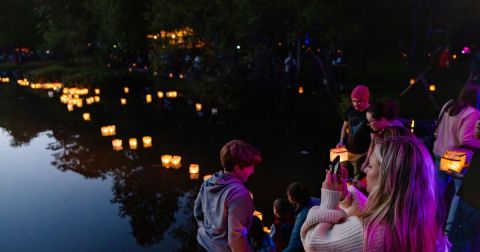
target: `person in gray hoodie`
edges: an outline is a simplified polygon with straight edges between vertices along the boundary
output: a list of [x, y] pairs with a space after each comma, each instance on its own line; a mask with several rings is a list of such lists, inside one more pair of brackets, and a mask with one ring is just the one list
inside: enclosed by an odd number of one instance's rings
[[193, 211], [194, 217], [197, 222], [198, 226], [197, 240], [199, 244], [199, 251], [216, 251], [220, 252], [227, 251], [251, 251], [248, 240], [248, 234], [254, 210], [254, 203], [249, 191], [244, 184], [248, 179], [250, 175], [254, 173], [255, 166], [261, 162], [261, 155], [259, 151], [247, 142], [240, 140], [232, 140], [223, 146], [220, 153], [220, 160], [224, 170], [215, 173], [211, 178], [203, 182], [196, 199]]

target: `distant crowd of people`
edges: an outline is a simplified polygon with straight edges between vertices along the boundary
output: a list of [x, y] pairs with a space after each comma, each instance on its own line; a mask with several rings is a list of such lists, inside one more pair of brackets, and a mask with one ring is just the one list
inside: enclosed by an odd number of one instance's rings
[[[241, 140], [232, 140], [224, 145], [219, 155], [223, 168], [202, 184], [195, 203], [193, 213], [198, 225], [198, 251], [400, 251], [480, 251], [480, 211], [476, 202], [461, 196], [462, 182], [479, 164], [473, 161], [480, 146], [480, 82], [472, 80], [465, 84], [457, 99], [449, 101], [444, 105], [437, 120], [433, 150], [428, 150], [426, 146], [397, 119], [399, 112], [398, 104], [391, 102], [370, 104], [370, 92], [367, 86], [357, 85], [351, 93], [351, 106], [346, 112], [337, 147], [345, 147], [348, 151], [348, 162], [343, 163], [339, 172], [328, 169], [323, 183], [320, 198], [312, 197], [305, 186], [297, 182], [290, 183], [286, 191], [287, 199], [275, 199], [273, 203], [274, 220], [269, 232], [265, 233], [262, 221], [253, 215], [255, 208], [251, 194], [244, 184], [254, 172], [255, 168], [262, 160], [260, 152], [250, 144]], [[470, 167], [459, 172], [439, 170], [440, 160], [446, 151], [465, 151]], [[454, 197], [448, 197], [447, 187], [453, 181]], [[462, 209], [462, 213], [468, 213], [468, 218], [458, 218], [457, 209]]]

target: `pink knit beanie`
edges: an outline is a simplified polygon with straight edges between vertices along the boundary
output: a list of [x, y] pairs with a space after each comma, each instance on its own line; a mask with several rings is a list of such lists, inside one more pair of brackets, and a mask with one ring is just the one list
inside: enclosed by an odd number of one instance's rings
[[363, 99], [364, 100], [368, 101], [369, 99], [369, 91], [368, 87], [367, 87], [363, 85], [357, 85], [353, 90], [351, 93], [351, 98]]

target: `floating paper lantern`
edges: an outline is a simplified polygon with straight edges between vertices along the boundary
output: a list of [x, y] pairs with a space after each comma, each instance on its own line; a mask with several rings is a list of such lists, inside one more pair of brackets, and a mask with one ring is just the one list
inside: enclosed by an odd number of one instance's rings
[[170, 155], [162, 155], [161, 158], [162, 166], [166, 168], [170, 168], [170, 163], [172, 159], [172, 156]]
[[162, 91], [158, 91], [157, 94], [158, 98], [163, 98], [164, 97], [164, 93]]
[[336, 156], [340, 156], [340, 162], [343, 162], [348, 161], [348, 152], [346, 148], [345, 147], [341, 147], [339, 148], [334, 148], [330, 149], [330, 161], [333, 161]]
[[416, 80], [412, 78], [411, 80], [410, 78], [409, 84], [411, 85], [415, 84]]
[[301, 85], [298, 89], [298, 93], [301, 94], [305, 93], [304, 92], [304, 89]]
[[181, 156], [172, 156], [171, 163], [170, 161], [171, 167], [172, 167], [176, 169], [180, 168], [181, 166]]
[[118, 151], [123, 149], [122, 144], [122, 140], [120, 139], [114, 139], [113, 141], [112, 139], [112, 144], [113, 150]]
[[84, 121], [90, 121], [91, 120], [90, 113], [83, 113], [83, 117]]
[[177, 91], [170, 91], [166, 93], [166, 96], [169, 98], [176, 98], [178, 94], [177, 95]]
[[190, 164], [189, 169], [189, 173], [197, 173], [198, 175], [199, 171], [199, 165], [197, 164]]
[[100, 96], [94, 96], [94, 101], [97, 103], [101, 102], [100, 101]]
[[129, 145], [130, 149], [134, 150], [137, 149], [137, 139], [135, 138], [130, 138], [129, 141]]
[[96, 95], [99, 95], [100, 93], [100, 89], [97, 88], [94, 90]]
[[121, 105], [126, 105], [127, 103], [127, 99], [125, 98], [121, 98], [120, 101], [121, 101]]
[[68, 104], [67, 107], [68, 111], [70, 111], [70, 112], [74, 110], [74, 108], [73, 104]]
[[173, 78], [173, 73], [169, 73], [169, 78]]
[[440, 170], [445, 171], [454, 171], [458, 173], [460, 173], [464, 167], [465, 165], [466, 157], [466, 153], [464, 152], [447, 150], [443, 156], [441, 157], [440, 164]]
[[457, 59], [457, 54], [453, 54], [452, 57], [452, 59]]
[[88, 97], [90, 98], [86, 98], [86, 103], [89, 105], [94, 103], [95, 101], [94, 97]]
[[202, 104], [200, 103], [195, 103], [195, 110], [198, 112], [202, 110]]
[[102, 136], [112, 136], [116, 134], [116, 129], [115, 125], [108, 125], [110, 126], [105, 126], [101, 127], [101, 130]]
[[435, 92], [436, 90], [436, 86], [434, 84], [430, 84], [429, 87], [429, 91], [431, 92]]
[[144, 148], [147, 148], [152, 147], [152, 138], [149, 136], [144, 136], [142, 139], [143, 144]]
[[127, 94], [129, 93], [129, 88], [128, 87], [124, 87], [124, 93]]
[[146, 97], [146, 103], [151, 103], [152, 101], [152, 95], [151, 94], [147, 94]]
[[179, 74], [179, 78], [182, 79], [184, 79], [184, 75], [183, 74]]

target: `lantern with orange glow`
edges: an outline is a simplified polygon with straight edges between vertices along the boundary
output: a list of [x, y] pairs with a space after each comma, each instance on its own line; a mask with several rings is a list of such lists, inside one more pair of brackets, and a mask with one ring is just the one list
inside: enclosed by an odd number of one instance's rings
[[144, 148], [147, 148], [152, 147], [152, 138], [149, 136], [144, 136], [142, 139], [143, 144]]
[[124, 87], [124, 93], [127, 94], [129, 93], [129, 88], [128, 87]]
[[91, 120], [90, 113], [83, 113], [83, 117], [84, 121], [90, 121]]
[[157, 94], [158, 98], [163, 98], [164, 97], [164, 93], [162, 91], [158, 91]]
[[113, 138], [112, 143], [113, 150], [118, 151], [122, 150], [123, 149], [122, 144], [122, 140], [120, 139], [114, 139]]
[[147, 94], [146, 97], [146, 103], [151, 103], [152, 101], [152, 95], [151, 94]]
[[100, 89], [96, 88], [94, 91], [96, 95], [99, 95], [100, 93]]
[[454, 171], [458, 173], [460, 173], [464, 167], [465, 165], [466, 157], [466, 153], [464, 152], [447, 150], [443, 156], [441, 157], [440, 164], [440, 170], [445, 171]]
[[74, 110], [74, 108], [73, 104], [67, 104], [67, 108], [69, 112], [70, 110], [70, 112]]
[[116, 134], [116, 129], [115, 125], [108, 125], [110, 126], [105, 126], [101, 127], [101, 132], [102, 136], [112, 136]]
[[338, 148], [334, 148], [330, 149], [330, 161], [333, 161], [336, 156], [340, 156], [340, 162], [343, 162], [348, 161], [348, 152], [346, 148], [344, 147], [340, 147]]
[[161, 158], [162, 166], [166, 168], [170, 168], [170, 163], [172, 159], [172, 156], [170, 155], [162, 155]]
[[432, 84], [430, 84], [429, 87], [429, 91], [431, 92], [435, 92], [436, 90], [436, 85]]
[[304, 90], [303, 86], [300, 86], [298, 89], [298, 93], [301, 94], [305, 93], [304, 92]]
[[199, 112], [202, 110], [202, 104], [200, 103], [195, 103], [195, 109], [198, 113]]
[[177, 91], [170, 91], [166, 93], [166, 96], [169, 98], [176, 98], [178, 94], [177, 95]]
[[412, 78], [411, 80], [410, 78], [409, 84], [411, 85], [415, 84], [416, 80]]
[[171, 162], [170, 163], [172, 168], [177, 169], [181, 167], [181, 156], [172, 156]]
[[130, 138], [129, 141], [129, 145], [130, 149], [134, 150], [137, 149], [137, 139], [135, 138]]
[[121, 98], [120, 101], [121, 101], [121, 105], [126, 105], [127, 103], [127, 99], [125, 98]]
[[100, 101], [100, 96], [94, 96], [94, 101], [97, 103], [101, 102]]

